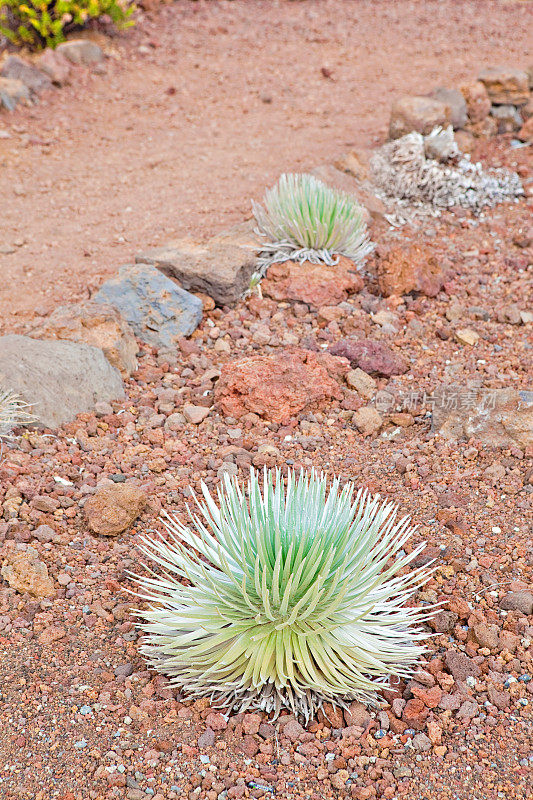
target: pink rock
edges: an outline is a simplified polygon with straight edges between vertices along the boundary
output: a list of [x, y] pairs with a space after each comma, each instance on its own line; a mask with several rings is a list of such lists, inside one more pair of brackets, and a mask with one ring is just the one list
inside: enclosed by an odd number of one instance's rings
[[358, 367], [367, 373], [383, 375], [388, 377], [405, 373], [408, 368], [404, 360], [393, 352], [388, 346], [379, 341], [368, 339], [357, 340], [349, 339], [342, 339], [329, 349], [329, 353], [333, 355], [347, 358], [353, 367]]

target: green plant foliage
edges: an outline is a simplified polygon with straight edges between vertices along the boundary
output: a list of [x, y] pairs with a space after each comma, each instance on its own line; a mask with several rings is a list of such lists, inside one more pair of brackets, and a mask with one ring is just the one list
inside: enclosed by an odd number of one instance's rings
[[363, 217], [363, 210], [353, 197], [331, 188], [310, 174], [283, 174], [276, 185], [266, 192], [263, 206], [253, 202], [253, 210], [260, 232], [268, 241], [266, 248], [274, 254], [279, 253], [281, 257], [271, 259], [277, 261], [290, 259], [307, 260], [315, 262], [335, 263], [332, 257], [336, 254], [345, 255], [358, 264], [373, 250]]
[[35, 419], [32, 414], [28, 412], [29, 405], [23, 401], [14, 393], [0, 390], [0, 440], [10, 438], [13, 428], [20, 426], [29, 424]]
[[133, 3], [127, 0], [0, 0], [0, 32], [13, 44], [38, 50], [45, 46], [54, 47], [64, 41], [68, 32], [82, 28], [92, 19], [109, 18], [120, 29], [133, 25], [132, 15], [135, 7]]
[[146, 637], [143, 651], [154, 668], [170, 677], [173, 684], [196, 696], [210, 696], [213, 700], [242, 709], [250, 707], [278, 713], [283, 706], [310, 719], [325, 700], [340, 705], [354, 699], [372, 703], [378, 690], [387, 685], [391, 675], [405, 676], [424, 650], [421, 641], [425, 634], [413, 625], [431, 617], [429, 608], [414, 608], [404, 605], [416, 589], [426, 581], [431, 571], [426, 568], [405, 570], [425, 545], [421, 544], [406, 555], [402, 549], [412, 532], [408, 518], [397, 519], [397, 507], [348, 484], [342, 490], [338, 478], [333, 480], [329, 491], [326, 476], [313, 472], [288, 475], [286, 487], [281, 472], [265, 472], [263, 490], [253, 469], [246, 490], [226, 475], [215, 500], [202, 483], [203, 500], [196, 500], [200, 515], [189, 510], [193, 528], [186, 527], [175, 517], [165, 515], [164, 524], [170, 538], [144, 538], [141, 549], [161, 570], [139, 577], [139, 595], [149, 606], [139, 612]]

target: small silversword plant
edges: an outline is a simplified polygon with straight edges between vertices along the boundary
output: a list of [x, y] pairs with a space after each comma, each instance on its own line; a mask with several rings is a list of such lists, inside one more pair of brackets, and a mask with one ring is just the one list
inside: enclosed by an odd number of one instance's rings
[[0, 390], [0, 439], [7, 439], [12, 437], [12, 432], [15, 427], [29, 424], [36, 418], [27, 410], [31, 407], [13, 392]]
[[375, 246], [370, 242], [362, 208], [352, 196], [329, 187], [311, 174], [283, 174], [275, 186], [266, 192], [263, 206], [253, 202], [253, 211], [260, 233], [266, 240], [261, 246], [261, 255], [259, 259], [259, 270], [262, 275], [270, 264], [289, 260], [305, 261], [335, 265], [337, 255], [344, 255], [359, 265]]
[[204, 696], [239, 709], [255, 708], [278, 713], [284, 707], [309, 720], [325, 700], [340, 706], [354, 699], [373, 704], [378, 690], [388, 684], [390, 676], [406, 676], [423, 651], [424, 632], [415, 626], [431, 617], [431, 609], [407, 607], [405, 603], [432, 572], [427, 567], [405, 570], [425, 545], [421, 544], [406, 555], [402, 548], [413, 531], [408, 517], [398, 519], [397, 507], [348, 484], [341, 489], [339, 479], [333, 479], [329, 490], [325, 474], [288, 473], [286, 487], [281, 472], [265, 472], [263, 490], [253, 469], [245, 491], [229, 476], [218, 489], [218, 504], [202, 483], [203, 500], [196, 500], [200, 515], [189, 511], [192, 527], [186, 527], [177, 518], [165, 515], [164, 524], [170, 538], [144, 539], [140, 549], [161, 568], [141, 578], [139, 596], [148, 601], [140, 625], [146, 635], [142, 650], [154, 668], [170, 677], [172, 684], [195, 696]]

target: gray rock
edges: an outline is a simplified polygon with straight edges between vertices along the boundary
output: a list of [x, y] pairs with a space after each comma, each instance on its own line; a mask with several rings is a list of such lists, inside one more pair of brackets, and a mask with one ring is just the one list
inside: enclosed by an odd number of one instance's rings
[[486, 447], [509, 447], [517, 445], [526, 448], [533, 445], [533, 402], [521, 397], [520, 393], [513, 388], [497, 389], [470, 388], [466, 386], [450, 385], [442, 385], [433, 392], [432, 431], [451, 441], [456, 441], [462, 438], [476, 438]]
[[523, 121], [518, 109], [512, 105], [491, 106], [491, 116], [496, 119], [498, 127], [498, 134], [517, 131], [521, 128]]
[[4, 62], [0, 71], [0, 76], [10, 79], [18, 80], [25, 84], [32, 93], [39, 94], [43, 91], [51, 88], [52, 84], [50, 78], [42, 71], [33, 65], [14, 55], [10, 55]]
[[61, 86], [67, 83], [72, 69], [72, 63], [55, 50], [48, 48], [39, 56], [37, 62], [40, 70], [47, 74], [47, 75], [54, 84]]
[[443, 87], [438, 87], [429, 95], [434, 99], [439, 101], [450, 107], [451, 113], [451, 123], [454, 129], [459, 129], [464, 128], [468, 120], [467, 105], [463, 95], [458, 89], [450, 89]]
[[27, 86], [20, 80], [2, 77], [0, 77], [0, 109], [3, 105], [9, 111], [13, 111], [19, 103], [30, 103], [30, 92]]
[[179, 339], [192, 333], [201, 321], [203, 310], [203, 305], [201, 300], [176, 284], [153, 266], [141, 263], [122, 267], [117, 276], [105, 282], [92, 299], [99, 303], [107, 303], [117, 308], [140, 340], [158, 347], [176, 347]]
[[85, 39], [78, 39], [62, 43], [57, 47], [56, 52], [63, 56], [73, 64], [84, 65], [88, 66], [103, 61], [104, 57], [103, 53], [100, 47], [95, 43]]
[[258, 237], [253, 233], [254, 223], [248, 222], [235, 226], [227, 231], [210, 239], [204, 244], [199, 244], [190, 239], [182, 239], [166, 246], [148, 251], [136, 256], [136, 262], [152, 264], [166, 274], [178, 280], [185, 289], [206, 293], [219, 305], [230, 305], [237, 301], [249, 286], [251, 277], [256, 267], [256, 254], [259, 244]]
[[64, 341], [36, 340], [25, 336], [7, 335], [0, 338], [0, 387], [12, 390], [33, 406], [31, 410], [37, 419], [37, 424], [53, 428], [73, 420], [78, 413], [91, 411], [97, 402], [121, 399], [124, 395], [122, 380], [119, 371], [110, 365], [100, 349], [84, 344]]

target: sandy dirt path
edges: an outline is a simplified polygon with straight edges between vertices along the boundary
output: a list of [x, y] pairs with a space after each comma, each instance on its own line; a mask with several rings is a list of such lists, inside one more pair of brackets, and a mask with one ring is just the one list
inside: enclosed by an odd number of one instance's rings
[[82, 297], [140, 250], [184, 234], [206, 235], [243, 218], [250, 211], [250, 197], [259, 197], [281, 171], [302, 169], [332, 159], [353, 145], [372, 143], [384, 136], [391, 102], [400, 93], [430, 91], [436, 84], [453, 85], [475, 76], [481, 65], [502, 62], [523, 66], [532, 47], [530, 2], [439, 2], [312, 0], [297, 2], [238, 0], [234, 2], [178, 2], [142, 19], [136, 30], [109, 42], [105, 74], [78, 73], [70, 87], [50, 93], [37, 107], [0, 115], [0, 128], [11, 136], [0, 140], [0, 250], [0, 274], [0, 331], [22, 330], [34, 313], [47, 314], [56, 304]]

